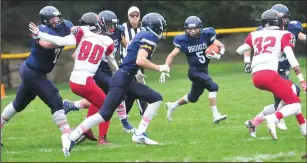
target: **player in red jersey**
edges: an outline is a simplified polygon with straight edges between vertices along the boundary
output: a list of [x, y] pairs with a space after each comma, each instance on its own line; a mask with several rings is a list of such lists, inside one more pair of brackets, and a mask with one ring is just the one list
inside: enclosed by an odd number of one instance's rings
[[251, 66], [252, 70], [253, 84], [259, 89], [269, 91], [282, 100], [281, 102], [285, 104], [278, 112], [273, 109], [272, 114], [265, 116], [266, 123], [270, 134], [274, 140], [277, 140], [276, 125], [280, 119], [295, 115], [300, 127], [302, 134], [306, 137], [306, 123], [301, 111], [301, 106], [299, 97], [295, 94], [295, 85], [290, 81], [279, 76], [277, 72], [278, 66], [278, 62], [282, 54], [285, 53], [291, 66], [300, 80], [303, 90], [306, 91], [306, 83], [300, 70], [300, 67], [294, 55], [293, 50], [295, 43], [295, 36], [291, 33], [287, 31], [282, 31], [283, 28], [282, 17], [276, 10], [267, 10], [262, 14], [261, 19], [263, 30], [251, 32], [247, 37], [244, 44], [237, 49], [237, 54], [243, 55], [247, 50], [254, 49], [254, 54], [252, 64]]

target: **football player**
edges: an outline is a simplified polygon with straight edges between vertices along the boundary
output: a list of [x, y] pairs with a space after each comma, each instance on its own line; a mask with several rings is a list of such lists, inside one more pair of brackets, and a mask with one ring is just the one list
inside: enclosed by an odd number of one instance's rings
[[[190, 16], [184, 21], [185, 34], [175, 36], [173, 43], [174, 43], [175, 47], [171, 53], [167, 56], [165, 64], [170, 66], [174, 57], [178, 55], [181, 51], [185, 53], [189, 66], [188, 74], [189, 78], [192, 82], [191, 90], [189, 94], [185, 95], [180, 99], [174, 102], [166, 102], [167, 112], [167, 118], [170, 122], [172, 119], [172, 115], [176, 108], [182, 105], [184, 105], [190, 102], [195, 103], [203, 93], [205, 89], [209, 91], [209, 100], [213, 114], [213, 123], [217, 124], [227, 118], [227, 115], [223, 115], [218, 112], [216, 98], [218, 90], [218, 86], [211, 78], [208, 74], [208, 65], [211, 59], [220, 59], [225, 51], [224, 45], [216, 39], [216, 33], [214, 28], [210, 27], [202, 29], [202, 21], [196, 16]], [[216, 44], [219, 48], [219, 54], [212, 55], [208, 54], [204, 54], [205, 50], [212, 44]], [[160, 77], [160, 82], [165, 82], [166, 73], [162, 73]]]
[[305, 92], [307, 90], [306, 83], [300, 70], [300, 66], [295, 57], [292, 49], [295, 47], [295, 36], [291, 33], [287, 31], [283, 31], [284, 25], [285, 24], [281, 14], [275, 10], [271, 9], [264, 12], [261, 17], [261, 22], [263, 30], [261, 30], [249, 33], [244, 44], [237, 49], [237, 53], [241, 55], [252, 48], [254, 49], [254, 55], [251, 67], [254, 86], [259, 89], [269, 91], [283, 101], [284, 105], [280, 110], [275, 111], [274, 107], [265, 111], [269, 112], [264, 118], [266, 121], [269, 132], [273, 140], [277, 140], [276, 125], [280, 119], [294, 115], [296, 116], [302, 135], [306, 137], [306, 122], [302, 114], [300, 100], [296, 93], [296, 88], [294, 84], [277, 73], [279, 65], [279, 60], [282, 54], [285, 53], [291, 66], [295, 72]]
[[[288, 8], [284, 5], [280, 4], [275, 4], [271, 9], [275, 10], [282, 14], [282, 18], [284, 25], [285, 23], [284, 30], [288, 30], [290, 32], [295, 36], [296, 40], [306, 41], [306, 35], [301, 32], [303, 28], [301, 23], [297, 21], [290, 21], [290, 12]], [[256, 128], [263, 122], [264, 118], [264, 116], [268, 114], [268, 110], [272, 110], [270, 109], [274, 107], [275, 110], [279, 110], [282, 106], [282, 102], [280, 106], [279, 105], [281, 100], [275, 96], [274, 97], [275, 103], [264, 107], [263, 111], [261, 112], [256, 116], [252, 119], [245, 122], [246, 127], [247, 127], [249, 132], [252, 137], [256, 137]], [[282, 77], [288, 80], [291, 80], [289, 79], [290, 73], [290, 67], [291, 67], [287, 58], [285, 54], [283, 54], [279, 61], [278, 68], [278, 74]], [[244, 54], [245, 68], [245, 72], [250, 73], [251, 71], [250, 57], [251, 51], [249, 50]], [[281, 119], [277, 125], [278, 128], [282, 130], [287, 130], [284, 119]], [[296, 88], [296, 93], [299, 97], [300, 92], [300, 88], [295, 84]], [[261, 25], [257, 30], [262, 30], [262, 29]]]
[[[60, 96], [59, 91], [56, 87], [51, 81], [47, 79], [47, 74], [52, 71], [64, 47], [65, 46], [58, 46], [55, 44], [40, 39], [36, 37], [33, 37], [32, 48], [29, 56], [22, 64], [20, 68], [20, 76], [22, 80], [18, 88], [15, 99], [4, 108], [1, 115], [1, 132], [3, 127], [15, 114], [20, 112], [24, 110], [29, 103], [34, 100], [37, 95], [51, 110], [52, 118], [55, 123], [60, 129], [62, 133], [62, 141], [63, 147], [65, 144], [65, 135], [69, 134], [71, 130], [66, 117], [64, 113], [62, 97]], [[63, 19], [61, 14], [58, 9], [52, 6], [46, 6], [40, 10], [39, 14], [41, 22], [41, 25], [38, 26], [39, 30], [50, 34], [56, 36], [68, 36], [71, 32], [71, 28], [74, 25], [69, 21]]]
[[[107, 10], [100, 12], [98, 16], [99, 16], [101, 25], [101, 34], [109, 36], [114, 42], [114, 51], [112, 56], [115, 57], [115, 55], [119, 46], [119, 43], [126, 47], [128, 43], [124, 37], [122, 28], [117, 26], [118, 21], [117, 17], [114, 12]], [[97, 71], [93, 77], [98, 86], [106, 93], [108, 92], [109, 88], [109, 82], [113, 73], [108, 63], [106, 56], [101, 59], [102, 60]], [[64, 99], [64, 106], [66, 114], [72, 110], [78, 110], [84, 108], [88, 108], [88, 112], [87, 117], [88, 117], [98, 112], [99, 108], [95, 107], [95, 105], [91, 105], [91, 103], [85, 99], [81, 99], [81, 100], [73, 102]], [[122, 103], [117, 110], [118, 115], [122, 123], [123, 128], [126, 132], [130, 133], [134, 133], [134, 128], [130, 125], [127, 119], [126, 112], [126, 104]], [[107, 134], [110, 122], [104, 123], [99, 123], [99, 136], [98, 143], [102, 145], [108, 143]], [[92, 133], [90, 128], [84, 135], [89, 139], [94, 141], [97, 140]]]
[[[92, 12], [84, 14], [81, 18], [81, 27], [74, 28], [74, 35], [70, 35], [65, 37], [52, 36], [45, 33], [39, 32], [35, 33], [39, 38], [47, 40], [55, 43], [59, 45], [77, 45], [75, 53], [75, 62], [73, 70], [70, 77], [70, 86], [73, 92], [78, 95], [86, 99], [93, 104], [95, 108], [101, 107], [105, 99], [105, 94], [101, 88], [96, 84], [93, 78], [94, 75], [97, 70], [102, 59], [105, 55], [109, 65], [113, 72], [117, 72], [118, 68], [116, 61], [112, 55], [114, 50], [114, 42], [109, 36], [99, 35], [102, 28], [102, 24], [98, 15]], [[36, 29], [35, 26], [29, 28], [34, 33]], [[67, 150], [63, 152], [67, 154]], [[98, 111], [94, 112], [97, 113]]]
[[75, 141], [87, 130], [96, 124], [110, 120], [116, 108], [124, 98], [124, 95], [129, 92], [139, 99], [144, 100], [149, 103], [149, 104], [143, 115], [142, 119], [138, 128], [132, 136], [132, 141], [136, 143], [141, 143], [151, 145], [157, 145], [158, 142], [151, 140], [144, 134], [149, 124], [160, 105], [162, 101], [162, 96], [157, 92], [148, 87], [148, 86], [133, 80], [138, 70], [142, 67], [160, 72], [168, 72], [170, 68], [166, 65], [156, 65], [150, 61], [152, 55], [160, 38], [166, 38], [162, 36], [166, 30], [166, 22], [160, 14], [154, 13], [147, 13], [142, 20], [142, 32], [138, 33], [129, 44], [127, 48], [127, 54], [119, 68], [119, 70], [112, 76], [109, 87], [109, 91], [105, 101], [99, 112], [84, 120], [76, 129], [72, 131], [68, 138], [71, 140], [71, 147], [66, 150], [71, 151]]

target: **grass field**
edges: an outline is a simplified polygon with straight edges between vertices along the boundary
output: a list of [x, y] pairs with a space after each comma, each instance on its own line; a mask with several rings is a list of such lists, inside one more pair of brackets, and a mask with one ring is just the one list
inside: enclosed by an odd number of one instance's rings
[[[127, 134], [122, 131], [117, 115], [113, 116], [108, 136], [112, 144], [105, 146], [99, 146], [94, 142], [86, 141], [82, 144], [75, 146], [70, 157], [64, 157], [61, 148], [60, 131], [52, 121], [50, 110], [38, 97], [21, 113], [17, 115], [4, 127], [3, 136], [2, 161], [19, 162], [51, 162], [103, 162], [110, 161], [115, 162], [171, 161], [184, 162], [199, 161], [232, 161], [236, 162], [245, 161], [285, 161], [306, 162], [300, 158], [306, 151], [306, 139], [301, 135], [294, 116], [286, 119], [288, 130], [284, 131], [277, 129], [278, 141], [272, 141], [264, 124], [257, 129], [257, 138], [250, 137], [244, 124], [246, 120], [253, 117], [267, 105], [274, 102], [271, 93], [258, 90], [253, 85], [250, 74], [244, 74], [242, 62], [235, 63], [231, 62], [213, 62], [210, 66], [210, 74], [214, 81], [218, 83], [220, 88], [218, 95], [218, 108], [221, 113], [228, 115], [228, 119], [217, 125], [212, 123], [212, 113], [208, 101], [208, 92], [204, 93], [197, 103], [185, 105], [177, 109], [174, 114], [173, 120], [170, 124], [166, 118], [165, 102], [175, 100], [190, 92], [190, 82], [187, 77], [187, 65], [173, 65], [170, 77], [165, 84], [158, 83], [159, 73], [147, 71], [147, 84], [162, 94], [164, 98], [163, 104], [147, 130], [149, 137], [159, 142], [160, 146], [147, 146], [135, 144], [131, 141], [131, 135]], [[71, 127], [75, 127], [82, 122], [86, 114], [86, 109], [78, 112], [71, 112], [68, 116]], [[76, 100], [81, 99], [73, 94], [67, 84], [59, 84], [60, 93], [64, 99]], [[129, 116], [130, 121], [135, 127], [139, 125], [140, 117], [135, 104]], [[2, 108], [14, 99], [14, 91], [11, 91], [6, 99], [2, 100]], [[303, 92], [301, 96], [304, 115], [306, 115], [306, 96]], [[306, 75], [306, 62], [303, 58], [300, 62]], [[292, 72], [292, 79], [297, 83], [299, 82]], [[97, 126], [93, 129], [97, 135]]]

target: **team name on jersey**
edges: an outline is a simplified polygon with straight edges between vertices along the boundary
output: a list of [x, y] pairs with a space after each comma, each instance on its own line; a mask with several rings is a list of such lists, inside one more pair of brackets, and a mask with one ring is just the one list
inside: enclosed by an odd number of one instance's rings
[[207, 47], [206, 43], [204, 43], [200, 44], [191, 46], [188, 46], [188, 50], [190, 54], [191, 53], [203, 50], [207, 48]]

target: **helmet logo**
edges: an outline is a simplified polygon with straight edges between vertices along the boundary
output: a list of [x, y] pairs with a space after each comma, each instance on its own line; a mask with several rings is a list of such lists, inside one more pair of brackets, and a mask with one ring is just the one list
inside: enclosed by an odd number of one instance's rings
[[55, 11], [57, 12], [53, 12], [52, 15], [55, 16], [59, 16], [60, 15], [59, 11]]
[[195, 28], [196, 26], [196, 24], [190, 24], [189, 23], [188, 28]]

